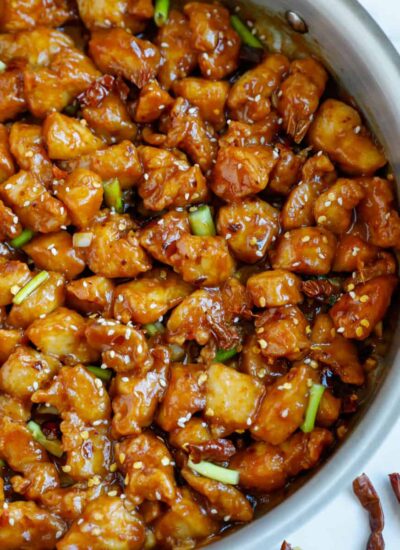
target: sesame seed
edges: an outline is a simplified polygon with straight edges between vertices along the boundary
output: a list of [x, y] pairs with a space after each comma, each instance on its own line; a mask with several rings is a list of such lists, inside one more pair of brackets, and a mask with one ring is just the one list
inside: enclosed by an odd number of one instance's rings
[[364, 327], [368, 328], [370, 325], [369, 321], [366, 319], [362, 319], [360, 322], [360, 324]]
[[63, 472], [67, 473], [71, 472], [72, 469], [70, 465], [66, 465], [62, 466], [62, 468]]
[[367, 295], [363, 295], [359, 298], [360, 302], [365, 303], [369, 301], [369, 296]]
[[213, 409], [209, 408], [205, 411], [206, 416], [214, 416], [214, 412]]
[[267, 343], [264, 339], [260, 339], [258, 342], [260, 346], [262, 349], [266, 349], [268, 344]]
[[118, 464], [114, 463], [110, 465], [110, 472], [112, 472], [112, 473], [116, 471], [117, 469], [117, 465]]
[[86, 430], [82, 431], [81, 430], [80, 434], [82, 438], [82, 439], [87, 440], [89, 437], [89, 432]]
[[126, 458], [126, 457], [125, 453], [120, 453], [118, 458], [119, 458], [120, 463], [123, 464]]
[[322, 223], [326, 222], [327, 218], [325, 215], [322, 215], [318, 217], [317, 221], [318, 223]]
[[115, 490], [110, 491], [108, 492], [108, 496], [113, 497], [117, 496], [117, 491]]
[[337, 330], [338, 333], [343, 333], [345, 332], [345, 328], [343, 327], [339, 327]]
[[266, 305], [266, 301], [265, 297], [262, 296], [261, 298], [260, 296], [259, 303], [261, 307], [265, 307]]
[[141, 470], [143, 466], [143, 462], [139, 461], [137, 461], [133, 463], [133, 468], [139, 470], [140, 468]]
[[170, 463], [170, 459], [168, 457], [164, 456], [161, 460], [161, 464], [164, 466], [168, 466]]
[[360, 325], [358, 328], [357, 326], [355, 333], [356, 331], [356, 336], [361, 337], [363, 334], [363, 329]]

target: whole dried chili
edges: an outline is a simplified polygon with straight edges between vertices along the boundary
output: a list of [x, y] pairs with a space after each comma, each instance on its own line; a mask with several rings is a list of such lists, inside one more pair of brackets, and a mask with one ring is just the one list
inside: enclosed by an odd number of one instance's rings
[[393, 491], [398, 501], [400, 502], [400, 474], [398, 473], [391, 473], [393, 474], [389, 474], [389, 477]]
[[293, 550], [291, 545], [288, 542], [284, 541], [283, 542], [281, 548], [281, 550]]
[[228, 459], [235, 454], [236, 450], [232, 442], [226, 439], [215, 439], [196, 444], [192, 444], [188, 445], [188, 449], [194, 463], [197, 463], [203, 460], [208, 460], [222, 462]]
[[379, 497], [374, 487], [366, 474], [363, 474], [353, 481], [353, 490], [363, 507], [368, 511], [371, 531], [371, 534], [367, 544], [366, 550], [383, 550], [385, 545], [382, 533], [384, 526], [384, 516]]

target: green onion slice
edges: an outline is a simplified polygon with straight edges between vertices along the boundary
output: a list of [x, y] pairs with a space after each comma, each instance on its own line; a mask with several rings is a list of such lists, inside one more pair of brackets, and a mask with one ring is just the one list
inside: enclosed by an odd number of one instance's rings
[[101, 367], [93, 366], [87, 366], [86, 368], [97, 377], [104, 381], [105, 382], [109, 382], [112, 376], [113, 372], [111, 369], [102, 369]]
[[14, 296], [13, 301], [14, 304], [19, 305], [28, 297], [42, 284], [49, 278], [49, 273], [46, 271], [41, 271], [36, 275]]
[[39, 424], [33, 421], [29, 421], [27, 426], [33, 437], [36, 441], [40, 444], [50, 453], [60, 458], [63, 454], [63, 448], [61, 442], [58, 440], [51, 440], [47, 439], [42, 430]]
[[157, 321], [158, 322], [145, 324], [143, 327], [148, 335], [151, 336], [155, 336], [155, 335], [163, 333], [165, 329], [162, 323]]
[[237, 485], [239, 481], [239, 472], [235, 470], [230, 469], [218, 466], [210, 462], [202, 461], [198, 463], [194, 463], [190, 458], [188, 461], [188, 465], [191, 469], [204, 476], [214, 480], [219, 481], [225, 484]]
[[233, 349], [223, 350], [217, 350], [217, 351], [213, 360], [213, 362], [216, 362], [223, 363], [238, 354], [238, 352], [236, 348], [231, 348]]
[[300, 427], [304, 433], [310, 433], [314, 429], [315, 421], [320, 403], [323, 394], [325, 390], [325, 386], [318, 384], [313, 384], [310, 390], [310, 395], [304, 422]]
[[157, 26], [160, 27], [164, 25], [168, 20], [169, 11], [170, 7], [170, 1], [168, 0], [157, 0], [155, 1], [154, 12], [154, 20]]
[[11, 240], [10, 241], [10, 245], [15, 248], [20, 248], [26, 244], [33, 238], [35, 234], [32, 230], [28, 229], [24, 229], [19, 235]]
[[104, 199], [106, 204], [109, 208], [113, 208], [117, 213], [123, 213], [124, 211], [123, 197], [119, 181], [117, 178], [111, 180], [103, 183], [104, 195]]
[[258, 48], [262, 48], [264, 47], [262, 43], [250, 30], [237, 15], [232, 15], [230, 19], [231, 19], [231, 24], [240, 37], [243, 43], [251, 47]]
[[189, 221], [192, 233], [197, 236], [212, 236], [216, 235], [216, 231], [214, 222], [212, 216], [210, 206], [204, 205], [193, 211], [189, 212]]

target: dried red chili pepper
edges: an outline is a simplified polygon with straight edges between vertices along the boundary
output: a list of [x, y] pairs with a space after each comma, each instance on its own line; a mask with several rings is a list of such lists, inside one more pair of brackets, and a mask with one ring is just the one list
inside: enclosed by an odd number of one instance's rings
[[235, 454], [236, 450], [235, 447], [231, 441], [224, 439], [216, 439], [214, 440], [210, 440], [203, 443], [188, 445], [188, 449], [192, 458], [193, 462], [197, 463], [203, 460], [213, 460], [221, 462], [226, 460]]
[[400, 502], [400, 474], [398, 473], [391, 473], [393, 474], [389, 474], [389, 477], [393, 491], [398, 501]]
[[303, 281], [301, 286], [303, 293], [307, 296], [311, 298], [322, 297], [328, 297], [332, 295], [336, 289], [334, 287], [330, 281], [325, 279], [320, 279], [316, 280], [311, 280]]
[[371, 531], [371, 534], [366, 547], [367, 550], [383, 550], [385, 545], [382, 533], [384, 526], [384, 516], [379, 497], [372, 483], [366, 474], [363, 474], [353, 481], [353, 490], [363, 507], [368, 511]]
[[287, 542], [285, 541], [282, 543], [281, 550], [293, 550], [291, 545]]

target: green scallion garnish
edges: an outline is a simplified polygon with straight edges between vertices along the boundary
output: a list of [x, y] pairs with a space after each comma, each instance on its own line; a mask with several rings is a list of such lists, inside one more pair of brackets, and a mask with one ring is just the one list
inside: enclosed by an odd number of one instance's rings
[[230, 19], [231, 20], [231, 24], [240, 37], [243, 43], [251, 47], [256, 48], [262, 48], [264, 47], [260, 40], [256, 37], [237, 15], [232, 15]]
[[304, 422], [300, 427], [304, 433], [310, 433], [314, 429], [315, 421], [320, 403], [323, 394], [325, 390], [325, 386], [318, 384], [313, 384], [310, 390], [310, 394]]
[[155, 335], [163, 333], [165, 329], [162, 323], [157, 321], [158, 322], [145, 324], [143, 327], [148, 335], [151, 336], [155, 336]]
[[105, 202], [108, 207], [114, 209], [118, 213], [123, 213], [124, 211], [123, 197], [119, 181], [117, 178], [111, 180], [103, 183], [104, 194], [104, 198]]
[[24, 229], [18, 236], [14, 238], [9, 242], [12, 247], [16, 248], [20, 248], [26, 244], [33, 238], [35, 234], [32, 230], [28, 229]]
[[46, 271], [41, 271], [36, 275], [14, 296], [13, 301], [14, 304], [19, 305], [28, 297], [42, 284], [49, 278], [49, 273]]
[[157, 26], [160, 27], [164, 25], [168, 20], [170, 5], [170, 0], [156, 0], [154, 8], [154, 20]]
[[47, 439], [42, 430], [39, 424], [33, 421], [27, 423], [27, 427], [31, 433], [34, 439], [46, 449], [50, 453], [58, 457], [62, 456], [64, 451], [63, 450], [62, 443], [58, 440], [51, 440]]
[[105, 382], [109, 382], [112, 376], [113, 372], [110, 368], [104, 369], [100, 368], [102, 367], [92, 366], [86, 366], [87, 370], [88, 370], [97, 377]]
[[189, 221], [192, 233], [197, 236], [212, 236], [216, 235], [216, 231], [214, 222], [212, 216], [210, 206], [204, 205], [193, 211], [189, 212]]
[[238, 352], [236, 348], [231, 348], [233, 349], [223, 350], [217, 350], [217, 351], [213, 360], [213, 362], [217, 362], [222, 363], [230, 359], [238, 354]]
[[237, 485], [239, 481], [239, 472], [235, 470], [230, 469], [218, 466], [214, 464], [209, 462], [203, 461], [196, 463], [189, 459], [188, 462], [188, 466], [193, 470], [203, 476], [224, 483], [224, 484]]

